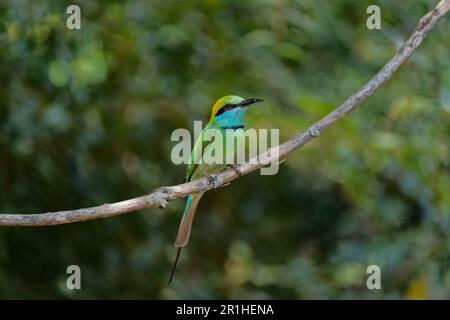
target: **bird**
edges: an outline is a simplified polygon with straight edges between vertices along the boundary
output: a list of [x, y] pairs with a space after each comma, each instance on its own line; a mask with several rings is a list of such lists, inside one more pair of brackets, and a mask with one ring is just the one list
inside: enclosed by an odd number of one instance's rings
[[[239, 148], [243, 148], [243, 142], [245, 123], [245, 115], [249, 106], [264, 100], [255, 98], [249, 98], [245, 99], [239, 96], [233, 95], [227, 95], [217, 100], [212, 106], [210, 119], [195, 143], [189, 159], [185, 181], [191, 181], [202, 177], [206, 177], [210, 180], [210, 175], [224, 169], [227, 165], [225, 165], [227, 157], [234, 159], [236, 152]], [[200, 200], [205, 192], [198, 192], [188, 196], [185, 206], [175, 242], [175, 246], [177, 250], [176, 255], [168, 282], [169, 285], [173, 278], [182, 248], [188, 244], [190, 236], [193, 220]], [[223, 150], [221, 155], [219, 155], [219, 159], [223, 159], [222, 163], [209, 163], [200, 161], [204, 155], [213, 148], [216, 150]], [[214, 139], [214, 135], [206, 141], [205, 136], [208, 130], [218, 130], [222, 135], [223, 139]], [[234, 141], [227, 140], [226, 130], [232, 130]], [[236, 170], [240, 176], [240, 173], [234, 164], [227, 164]], [[223, 145], [218, 147], [217, 143]]]

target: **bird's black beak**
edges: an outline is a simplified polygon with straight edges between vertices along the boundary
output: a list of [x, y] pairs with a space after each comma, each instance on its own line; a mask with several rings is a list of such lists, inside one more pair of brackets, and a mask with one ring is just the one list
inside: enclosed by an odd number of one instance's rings
[[264, 101], [264, 100], [256, 98], [250, 98], [246, 99], [240, 103], [239, 102], [239, 106], [246, 107], [250, 105], [255, 104], [255, 103]]

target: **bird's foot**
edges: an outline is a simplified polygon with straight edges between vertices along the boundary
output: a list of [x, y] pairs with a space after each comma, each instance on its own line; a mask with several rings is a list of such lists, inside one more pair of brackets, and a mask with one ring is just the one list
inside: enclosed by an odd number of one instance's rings
[[229, 164], [225, 167], [228, 169], [228, 168], [232, 168], [238, 175], [240, 178], [242, 175], [242, 173], [237, 165], [233, 164]]
[[208, 182], [208, 184], [213, 186], [214, 189], [215, 186], [215, 180], [216, 182], [215, 178], [208, 174], [203, 174], [203, 177], [207, 178]]

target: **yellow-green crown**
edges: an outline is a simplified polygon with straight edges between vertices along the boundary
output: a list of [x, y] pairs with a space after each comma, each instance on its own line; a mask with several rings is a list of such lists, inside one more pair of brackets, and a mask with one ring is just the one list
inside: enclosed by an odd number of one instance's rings
[[211, 120], [213, 119], [218, 110], [222, 108], [225, 104], [236, 104], [241, 102], [245, 100], [241, 97], [233, 95], [228, 95], [221, 98], [216, 101], [212, 108], [211, 116]]

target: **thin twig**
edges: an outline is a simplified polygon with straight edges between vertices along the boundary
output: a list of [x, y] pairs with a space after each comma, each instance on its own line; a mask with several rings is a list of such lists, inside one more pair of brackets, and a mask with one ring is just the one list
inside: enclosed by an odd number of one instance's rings
[[147, 208], [164, 208], [168, 201], [179, 199], [200, 191], [205, 191], [219, 187], [274, 161], [278, 161], [278, 157], [283, 158], [293, 151], [308, 143], [357, 107], [394, 74], [403, 63], [408, 60], [437, 22], [450, 11], [450, 0], [442, 0], [434, 9], [422, 17], [414, 31], [404, 45], [384, 67], [367, 83], [355, 93], [350, 96], [345, 102], [330, 113], [315, 123], [308, 129], [291, 138], [277, 147], [278, 153], [271, 149], [258, 156], [258, 161], [250, 161], [237, 167], [242, 175], [240, 175], [232, 168], [213, 175], [215, 181], [214, 186], [210, 184], [207, 178], [203, 178], [190, 182], [174, 186], [158, 188], [149, 194], [124, 201], [88, 208], [38, 214], [0, 214], [0, 226], [49, 226], [90, 220], [118, 215]]

